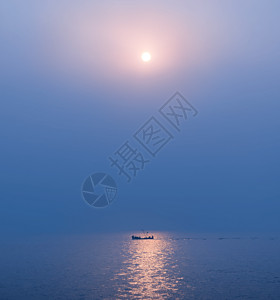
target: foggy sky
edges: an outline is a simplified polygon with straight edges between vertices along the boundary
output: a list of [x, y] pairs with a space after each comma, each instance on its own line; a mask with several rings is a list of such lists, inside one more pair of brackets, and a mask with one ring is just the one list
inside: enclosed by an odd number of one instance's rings
[[[80, 233], [122, 230], [129, 231], [144, 228], [148, 230], [174, 230], [190, 232], [280, 232], [279, 155], [280, 151], [279, 84], [280, 72], [279, 1], [271, 1], [192, 1], [107, 1], [105, 5], [97, 1], [51, 1], [47, 3], [35, 1], [2, 1], [0, 5], [0, 84], [1, 106], [0, 112], [1, 132], [1, 234], [22, 235], [45, 233]], [[176, 91], [180, 91], [198, 111], [198, 116], [187, 120], [180, 133], [174, 133], [174, 138], [130, 184], [111, 166], [108, 157], [137, 131]], [[118, 196], [110, 207], [98, 210], [88, 206], [81, 197], [81, 186], [84, 179], [94, 172], [108, 172], [118, 183]], [[152, 65], [144, 67], [138, 60], [140, 52], [150, 49], [153, 59]]]

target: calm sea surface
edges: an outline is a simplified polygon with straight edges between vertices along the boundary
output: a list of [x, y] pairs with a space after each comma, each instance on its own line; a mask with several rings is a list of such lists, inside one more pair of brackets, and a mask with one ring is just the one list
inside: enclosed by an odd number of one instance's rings
[[191, 234], [161, 233], [154, 233], [156, 240], [131, 240], [130, 234], [115, 234], [34, 238], [0, 244], [0, 299], [37, 299], [170, 299], [280, 299], [280, 238], [249, 236], [245, 237], [222, 235], [211, 236], [207, 235], [196, 236]]

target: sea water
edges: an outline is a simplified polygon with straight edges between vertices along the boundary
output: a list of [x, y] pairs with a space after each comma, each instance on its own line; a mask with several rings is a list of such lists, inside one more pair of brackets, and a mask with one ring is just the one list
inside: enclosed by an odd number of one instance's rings
[[280, 299], [280, 239], [276, 237], [269, 237], [230, 235], [197, 235], [188, 233], [154, 232], [155, 240], [131, 240], [131, 233], [99, 234], [24, 238], [0, 244], [0, 299], [37, 299], [171, 299]]

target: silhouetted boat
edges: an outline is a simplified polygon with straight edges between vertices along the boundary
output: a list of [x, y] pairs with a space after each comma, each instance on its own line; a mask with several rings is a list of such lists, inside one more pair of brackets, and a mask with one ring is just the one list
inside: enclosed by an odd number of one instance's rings
[[132, 235], [132, 239], [134, 240], [137, 239], [135, 240], [146, 239], [154, 239], [154, 237], [152, 236], [144, 236], [146, 237], [136, 236]]

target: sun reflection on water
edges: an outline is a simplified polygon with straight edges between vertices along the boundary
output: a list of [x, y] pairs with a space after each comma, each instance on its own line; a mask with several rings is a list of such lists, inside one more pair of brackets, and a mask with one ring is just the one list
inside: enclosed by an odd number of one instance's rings
[[162, 234], [153, 240], [132, 240], [125, 246], [127, 246], [125, 258], [120, 272], [116, 275], [115, 280], [124, 282], [118, 288], [118, 298], [127, 298], [129, 297], [141, 299], [161, 299], [175, 295], [178, 290], [178, 284], [182, 279], [178, 275], [177, 263], [173, 255], [174, 251], [172, 241], [167, 239], [166, 240]]

